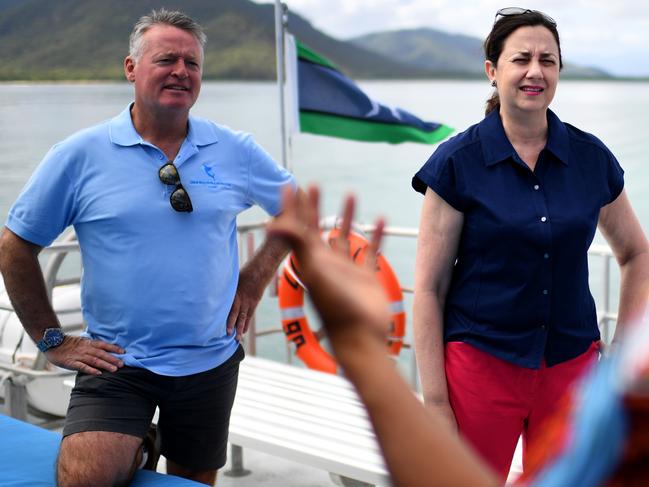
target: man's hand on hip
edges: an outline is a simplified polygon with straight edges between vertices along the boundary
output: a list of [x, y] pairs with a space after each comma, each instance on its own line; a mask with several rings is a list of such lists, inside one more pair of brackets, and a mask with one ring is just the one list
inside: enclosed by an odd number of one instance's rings
[[89, 374], [96, 375], [100, 375], [103, 370], [114, 372], [123, 366], [123, 361], [113, 355], [113, 353], [121, 354], [125, 352], [122, 348], [116, 345], [97, 340], [91, 340], [86, 338], [67, 335], [61, 345], [44, 353], [50, 362], [60, 367], [72, 370], [77, 370]]
[[250, 267], [244, 267], [240, 273], [236, 294], [227, 320], [227, 334], [231, 335], [236, 328], [236, 340], [240, 341], [243, 336], [248, 330], [253, 315], [258, 304], [261, 299], [266, 283], [264, 279], [260, 279], [257, 273], [250, 270]]

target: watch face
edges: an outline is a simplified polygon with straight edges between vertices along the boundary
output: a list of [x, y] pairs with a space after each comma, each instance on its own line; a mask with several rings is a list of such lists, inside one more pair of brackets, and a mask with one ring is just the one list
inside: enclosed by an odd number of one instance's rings
[[46, 351], [51, 348], [61, 345], [65, 337], [64, 334], [60, 328], [51, 328], [45, 330], [42, 340], [37, 344], [39, 349], [42, 351]]

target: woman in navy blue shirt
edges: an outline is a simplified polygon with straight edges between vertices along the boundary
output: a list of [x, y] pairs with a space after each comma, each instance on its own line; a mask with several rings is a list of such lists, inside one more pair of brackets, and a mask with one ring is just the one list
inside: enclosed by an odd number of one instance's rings
[[622, 279], [616, 340], [625, 325], [647, 302], [649, 275], [648, 243], [624, 191], [623, 171], [614, 156], [599, 139], [562, 121], [548, 108], [554, 96], [562, 63], [557, 23], [541, 12], [515, 8], [502, 9], [485, 43], [485, 71], [495, 89], [483, 120], [440, 146], [413, 179], [413, 187], [424, 195], [417, 248], [414, 305], [415, 345], [425, 403], [446, 417], [502, 477], [506, 477], [519, 436], [523, 435], [524, 449], [539, 436], [541, 422], [552, 413], [559, 399], [573, 380], [597, 359], [600, 339], [594, 301], [589, 289], [587, 252], [598, 226], [608, 241], [620, 265]]

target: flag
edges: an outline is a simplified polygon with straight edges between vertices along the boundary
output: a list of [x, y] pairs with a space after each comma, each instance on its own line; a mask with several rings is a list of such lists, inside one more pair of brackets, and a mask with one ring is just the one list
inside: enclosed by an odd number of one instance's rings
[[305, 132], [361, 141], [390, 143], [415, 142], [427, 144], [435, 144], [448, 136], [454, 129], [440, 123], [426, 122], [405, 110], [380, 103], [371, 98], [356, 85], [354, 81], [344, 75], [332, 62], [302, 44], [291, 35], [286, 35], [287, 43], [285, 50], [287, 63], [286, 69], [288, 96], [288, 122], [290, 132]]

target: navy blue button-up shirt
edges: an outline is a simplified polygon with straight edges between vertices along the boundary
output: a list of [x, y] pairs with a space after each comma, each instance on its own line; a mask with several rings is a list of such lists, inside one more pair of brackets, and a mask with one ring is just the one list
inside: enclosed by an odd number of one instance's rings
[[463, 341], [502, 359], [527, 368], [539, 368], [544, 358], [548, 366], [571, 359], [586, 351], [590, 344], [599, 338], [595, 305], [589, 289], [587, 251], [594, 237], [601, 207], [615, 200], [623, 188], [623, 171], [612, 153], [595, 137], [561, 121], [548, 109], [548, 140], [533, 171], [522, 161], [507, 138], [498, 112], [492, 112], [484, 120], [442, 144], [412, 179], [414, 189], [424, 194], [428, 186], [464, 216], [464, 223], [444, 313], [444, 341]]

